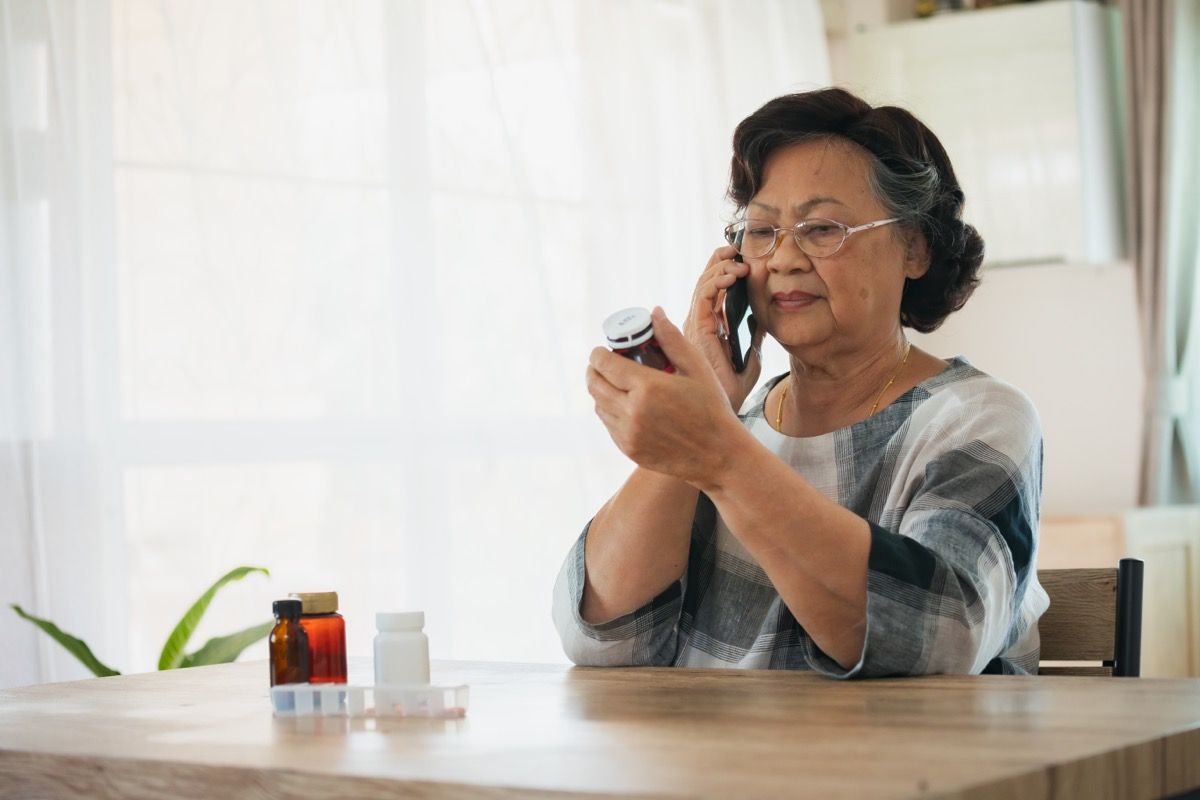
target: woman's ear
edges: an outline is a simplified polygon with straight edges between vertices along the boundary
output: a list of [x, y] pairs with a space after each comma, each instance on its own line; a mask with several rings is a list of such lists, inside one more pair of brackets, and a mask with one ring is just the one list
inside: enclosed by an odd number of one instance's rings
[[906, 279], [915, 280], [923, 277], [930, 267], [930, 250], [925, 236], [918, 231], [910, 231], [905, 238], [905, 252], [904, 271]]

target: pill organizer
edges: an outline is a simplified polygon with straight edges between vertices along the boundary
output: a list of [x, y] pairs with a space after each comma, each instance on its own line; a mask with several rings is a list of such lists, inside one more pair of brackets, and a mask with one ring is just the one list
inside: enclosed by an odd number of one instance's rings
[[432, 685], [389, 685], [357, 686], [345, 684], [305, 684], [276, 685], [270, 689], [275, 716], [288, 717], [315, 716], [460, 718], [465, 716], [469, 697], [469, 687], [465, 685], [444, 686]]

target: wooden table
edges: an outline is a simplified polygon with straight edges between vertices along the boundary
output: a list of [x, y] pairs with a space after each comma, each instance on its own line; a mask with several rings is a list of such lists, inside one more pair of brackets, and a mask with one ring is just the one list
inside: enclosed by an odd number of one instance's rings
[[[1053, 798], [1160, 797], [1200, 786], [1200, 679], [943, 677], [839, 683], [798, 672], [661, 669], [583, 669], [552, 665], [436, 662], [434, 681], [471, 684], [469, 714], [459, 720], [307, 718], [274, 718], [269, 707], [266, 663], [251, 662], [0, 691], [0, 797], [431, 798], [588, 797], [819, 798]], [[351, 682], [370, 683], [370, 660], [354, 659]]]

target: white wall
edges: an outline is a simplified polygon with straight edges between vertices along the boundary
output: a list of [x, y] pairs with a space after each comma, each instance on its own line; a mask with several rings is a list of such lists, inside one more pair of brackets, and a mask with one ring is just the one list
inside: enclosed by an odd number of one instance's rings
[[[912, 334], [914, 343], [942, 357], [964, 354], [974, 365], [1023, 389], [1031, 398], [1041, 414], [1045, 440], [1044, 515], [1119, 512], [1136, 505], [1145, 384], [1138, 330], [1134, 277], [1131, 265], [1070, 265], [1056, 264], [987, 270], [974, 298], [939, 330], [927, 336]], [[846, 37], [911, 17], [911, 4], [885, 0], [821, 0], [835, 83], [851, 82], [863, 71], [853, 64]], [[978, 207], [983, 200], [960, 171], [967, 197], [967, 222], [971, 222], [972, 201]], [[852, 89], [877, 102], [887, 87], [852, 85]], [[1000, 242], [985, 229], [980, 231], [993, 251]], [[920, 95], [919, 87], [909, 87], [907, 95]], [[1029, 187], [1015, 186], [1015, 197]], [[944, 140], [953, 160], [956, 150]], [[913, 106], [896, 98], [888, 98], [902, 105]], [[1090, 199], [1084, 190], [1081, 204]]]
[[1134, 274], [1129, 264], [1105, 267], [1059, 265], [985, 270], [980, 287], [963, 310], [950, 317], [940, 330], [928, 335], [912, 334], [913, 343], [943, 357], [962, 354], [976, 366], [1021, 388], [1032, 400], [1041, 416], [1045, 440], [1044, 515], [1117, 512], [1136, 505], [1144, 382], [1137, 324]]

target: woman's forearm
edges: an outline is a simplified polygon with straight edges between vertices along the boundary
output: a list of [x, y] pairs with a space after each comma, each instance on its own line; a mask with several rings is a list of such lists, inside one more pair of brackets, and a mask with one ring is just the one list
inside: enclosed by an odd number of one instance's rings
[[588, 531], [585, 547], [586, 578], [581, 609], [583, 620], [592, 623], [604, 622], [641, 608], [682, 575], [687, 564], [692, 524], [698, 498], [698, 490], [679, 479], [639, 467], [594, 518]]
[[789, 609], [820, 649], [847, 669], [854, 666], [861, 653], [866, 632], [867, 568], [871, 542], [869, 525], [862, 518], [828, 498], [747, 434], [731, 448], [729, 461], [713, 481], [702, 485], [730, 530], [764, 570]]

